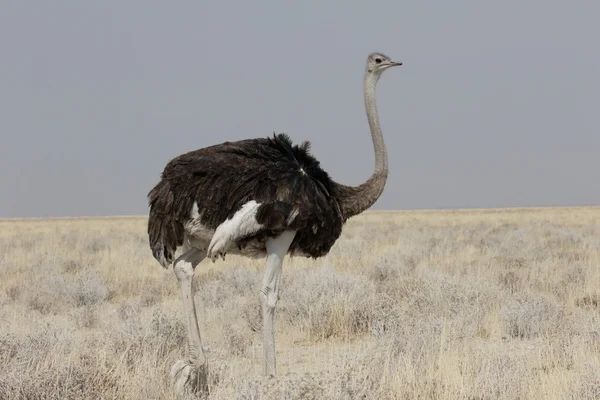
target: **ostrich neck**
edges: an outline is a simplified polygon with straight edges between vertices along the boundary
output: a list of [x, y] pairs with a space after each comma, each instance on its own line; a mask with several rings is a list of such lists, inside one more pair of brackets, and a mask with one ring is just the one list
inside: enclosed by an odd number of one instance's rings
[[365, 182], [358, 186], [348, 186], [340, 185], [340, 196], [342, 211], [345, 217], [349, 218], [364, 211], [374, 204], [383, 192], [386, 183], [388, 172], [388, 162], [386, 149], [380, 126], [376, 105], [375, 94], [375, 90], [378, 78], [371, 74], [367, 73], [365, 77], [364, 86], [364, 97], [365, 105], [368, 121], [370, 127], [375, 156], [375, 168], [370, 178]]
[[[375, 170], [372, 176], [373, 177], [380, 174], [387, 176], [388, 168], [388, 162], [386, 149], [381, 129], [376, 105], [375, 90], [378, 79], [369, 74], [365, 77], [364, 88], [364, 98], [366, 111], [374, 148], [375, 156]], [[380, 189], [383, 190], [383, 185]]]

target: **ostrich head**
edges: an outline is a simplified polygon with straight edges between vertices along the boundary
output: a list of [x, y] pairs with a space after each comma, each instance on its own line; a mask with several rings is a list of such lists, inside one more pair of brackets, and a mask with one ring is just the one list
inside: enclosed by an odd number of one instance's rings
[[403, 65], [402, 63], [393, 61], [387, 56], [381, 53], [373, 53], [369, 55], [367, 62], [367, 73], [374, 75], [377, 80], [385, 70], [390, 67]]

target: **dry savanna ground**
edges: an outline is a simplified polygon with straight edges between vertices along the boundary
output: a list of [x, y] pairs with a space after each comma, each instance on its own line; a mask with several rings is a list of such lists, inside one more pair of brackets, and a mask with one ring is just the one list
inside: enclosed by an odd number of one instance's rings
[[[370, 212], [351, 220], [328, 257], [319, 260], [287, 259], [276, 319], [279, 377], [262, 379], [258, 288], [264, 263], [228, 256], [227, 261], [205, 262], [198, 267], [195, 288], [205, 345], [209, 348], [211, 368], [209, 399], [574, 399], [600, 398], [600, 208], [568, 208], [470, 211]], [[168, 369], [185, 351], [186, 335], [176, 278], [151, 258], [145, 231], [145, 218], [115, 218], [0, 221], [0, 399], [173, 399]]]

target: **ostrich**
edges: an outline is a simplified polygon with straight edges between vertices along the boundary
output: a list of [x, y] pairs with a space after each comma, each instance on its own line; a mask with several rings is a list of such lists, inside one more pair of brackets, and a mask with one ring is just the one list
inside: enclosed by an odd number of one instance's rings
[[[188, 343], [188, 359], [176, 361], [171, 371], [176, 391], [182, 392], [187, 385], [206, 388], [207, 358], [204, 354], [192, 291], [192, 281], [196, 266], [207, 257], [214, 261], [228, 253], [252, 257], [266, 257], [266, 266], [260, 290], [262, 313], [263, 375], [274, 376], [276, 372], [274, 333], [274, 319], [283, 260], [286, 254], [316, 258], [325, 256], [341, 234], [343, 224], [351, 217], [362, 212], [374, 204], [383, 192], [388, 173], [388, 161], [376, 108], [375, 95], [376, 84], [385, 69], [403, 64], [393, 61], [382, 53], [373, 53], [368, 56], [364, 82], [364, 98], [375, 154], [375, 170], [367, 181], [356, 187], [335, 183], [310, 153], [308, 141], [294, 146], [286, 134], [275, 134], [270, 137], [227, 142], [180, 155], [168, 163], [159, 182], [148, 194], [149, 206], [148, 234], [150, 247], [155, 258], [166, 269], [171, 263], [180, 286], [187, 323]], [[182, 247], [182, 255], [175, 259], [177, 247]]]

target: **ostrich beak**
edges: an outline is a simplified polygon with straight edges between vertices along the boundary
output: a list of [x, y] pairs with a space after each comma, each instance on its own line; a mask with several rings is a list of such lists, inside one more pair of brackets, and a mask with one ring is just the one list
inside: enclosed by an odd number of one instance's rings
[[402, 62], [389, 61], [381, 65], [381, 70], [384, 70], [390, 67], [399, 66], [403, 65], [402, 64]]

